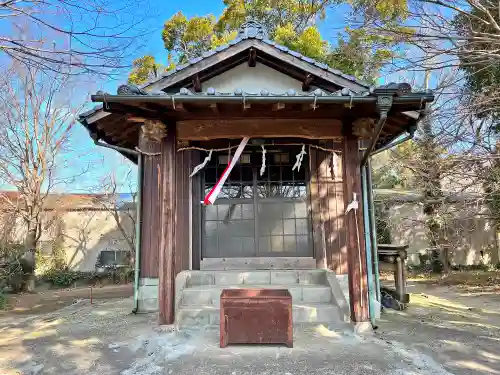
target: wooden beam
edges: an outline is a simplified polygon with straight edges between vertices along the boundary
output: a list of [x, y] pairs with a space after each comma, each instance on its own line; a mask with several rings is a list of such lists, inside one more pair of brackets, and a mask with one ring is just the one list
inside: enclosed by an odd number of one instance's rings
[[175, 105], [173, 109], [176, 111], [181, 112], [188, 112], [184, 106], [184, 104], [180, 103], [175, 103]]
[[257, 52], [255, 48], [250, 48], [249, 53], [249, 57], [248, 64], [250, 67], [254, 67], [256, 66], [256, 62]]
[[302, 91], [307, 92], [310, 90], [310, 87], [312, 83], [314, 78], [311, 74], [307, 74], [303, 82], [302, 87]]
[[135, 125], [135, 124], [131, 126], [130, 126], [124, 130], [122, 129], [115, 131], [108, 135], [114, 140], [112, 141], [118, 142], [122, 140], [124, 140], [132, 133], [139, 130], [139, 135], [140, 133], [140, 125]]
[[127, 116], [128, 117], [154, 118], [158, 117], [158, 112], [149, 108], [141, 107], [134, 105], [127, 105], [119, 103], [108, 103], [109, 110], [115, 113]]
[[272, 110], [275, 111], [279, 111], [285, 108], [285, 104], [283, 103], [275, 103], [274, 105], [273, 103]]
[[177, 121], [177, 137], [181, 140], [206, 140], [222, 138], [240, 138], [245, 136], [254, 137], [293, 137], [313, 139], [329, 139], [341, 137], [342, 122], [335, 119], [281, 119], [271, 118], [261, 119], [258, 118], [254, 119], [243, 119], [227, 120], [223, 119], [197, 120], [189, 120]]
[[302, 111], [307, 111], [314, 110], [320, 106], [317, 104], [312, 103], [302, 104]]
[[[363, 208], [360, 203], [358, 209], [346, 213], [344, 218], [347, 238], [346, 244], [347, 250], [348, 278], [350, 309], [351, 320], [356, 323], [369, 321], [369, 306], [367, 282], [367, 275], [366, 254], [363, 219]], [[360, 166], [361, 160], [357, 138], [349, 133], [344, 137], [343, 150], [343, 172], [344, 208], [347, 209], [348, 205], [353, 201], [355, 193], [358, 202], [361, 202], [361, 183]]]
[[213, 113], [218, 116], [219, 115], [219, 111], [217, 103], [213, 103], [209, 105], [211, 106], [210, 107]]
[[147, 119], [143, 117], [138, 117], [130, 116], [132, 117], [127, 117], [127, 121], [137, 123], [142, 123]]
[[175, 298], [175, 276], [174, 263], [176, 251], [175, 229], [177, 223], [176, 190], [176, 142], [175, 127], [172, 126], [167, 129], [167, 137], [163, 140], [161, 150], [161, 165], [160, 169], [161, 179], [160, 183], [161, 191], [158, 204], [161, 208], [161, 215], [160, 228], [157, 228], [160, 233], [161, 241], [159, 248], [159, 324], [174, 324]]
[[197, 74], [193, 77], [192, 84], [195, 92], [202, 92], [202, 86], [199, 77], [199, 75]]

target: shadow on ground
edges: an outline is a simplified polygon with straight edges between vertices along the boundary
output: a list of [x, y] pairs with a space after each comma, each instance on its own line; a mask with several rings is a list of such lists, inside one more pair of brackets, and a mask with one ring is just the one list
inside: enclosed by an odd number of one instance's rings
[[407, 346], [429, 355], [451, 372], [458, 374], [500, 374], [500, 296], [482, 292], [476, 294], [472, 290], [456, 286], [424, 286], [417, 283], [411, 283], [408, 290], [412, 292], [410, 305], [408, 309], [402, 312], [388, 311], [383, 314], [377, 333], [378, 337], [388, 342], [395, 341], [403, 343]]

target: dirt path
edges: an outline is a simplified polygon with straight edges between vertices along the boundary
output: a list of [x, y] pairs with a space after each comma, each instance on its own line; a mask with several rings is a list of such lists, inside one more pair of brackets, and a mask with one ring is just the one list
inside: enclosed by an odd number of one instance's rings
[[[329, 374], [420, 375], [424, 374], [441, 375], [500, 375], [500, 297], [485, 290], [480, 293], [469, 293], [454, 287], [422, 285], [415, 282], [409, 286], [412, 293], [410, 308], [403, 312], [385, 311], [374, 338], [360, 338], [344, 332], [295, 330], [293, 349], [263, 346], [218, 348], [218, 332], [173, 333], [171, 327], [157, 327], [156, 314], [144, 315], [131, 315], [132, 299], [97, 299], [91, 306], [89, 300], [79, 298], [85, 296], [85, 289], [50, 293], [50, 299], [39, 304], [46, 306], [59, 297], [66, 300], [77, 298], [77, 302], [56, 311], [33, 314], [16, 311], [0, 316], [0, 374], [47, 375], [57, 374], [92, 375], [119, 374], [123, 375], [192, 374], [220, 375], [225, 374], [262, 374], [271, 375], [300, 374], [325, 375]], [[119, 287], [103, 288], [102, 293], [108, 297], [114, 293], [127, 293]]]
[[[72, 288], [56, 290], [49, 290], [32, 294], [8, 295], [8, 310], [0, 312], [0, 317], [3, 315], [10, 315], [14, 314], [18, 315], [41, 314], [51, 312], [72, 304], [77, 300], [84, 299], [90, 299], [91, 287], [80, 287], [76, 288]], [[133, 292], [133, 284], [126, 284], [124, 285], [115, 285], [92, 288], [92, 298], [95, 300], [118, 298], [124, 298], [132, 296]]]
[[233, 346], [223, 349], [219, 348], [218, 331], [173, 332], [172, 327], [157, 327], [155, 314], [147, 315], [131, 315], [132, 298], [116, 300], [101, 300], [92, 305], [85, 300], [48, 314], [24, 316], [13, 316], [0, 318], [0, 375], [60, 375], [158, 375], [162, 374], [209, 375], [297, 375], [301, 374], [322, 375], [419, 375], [423, 374], [450, 375], [429, 357], [400, 347], [396, 350], [385, 342], [375, 338], [363, 339], [347, 333], [324, 330], [311, 331], [295, 330], [293, 349], [279, 346]]

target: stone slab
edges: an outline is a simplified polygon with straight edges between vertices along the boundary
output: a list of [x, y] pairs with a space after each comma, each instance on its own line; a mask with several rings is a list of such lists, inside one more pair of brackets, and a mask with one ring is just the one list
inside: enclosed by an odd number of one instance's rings
[[154, 312], [158, 311], [159, 307], [159, 305], [158, 298], [149, 298], [147, 299], [139, 299], [138, 302], [138, 312], [141, 313], [145, 313]]
[[214, 276], [215, 278], [215, 285], [222, 285], [220, 286], [229, 285], [235, 285], [244, 284], [244, 272], [240, 272], [236, 271], [232, 272], [230, 271], [226, 271], [224, 272], [215, 272]]
[[251, 258], [206, 258], [201, 261], [201, 270], [272, 270], [289, 269], [293, 270], [300, 269], [316, 269], [316, 262], [314, 258], [300, 257], [253, 257]]
[[139, 286], [138, 293], [138, 298], [139, 300], [144, 299], [149, 299], [154, 298], [158, 299], [159, 293], [159, 286], [157, 285], [142, 285], [144, 286]]
[[243, 272], [243, 283], [247, 285], [257, 284], [261, 285], [270, 284], [271, 282], [271, 273], [268, 271], [251, 271], [247, 272]]
[[159, 284], [159, 278], [140, 278], [139, 281], [139, 285], [141, 286], [146, 285], [150, 285], [154, 286], [154, 285], [158, 286]]

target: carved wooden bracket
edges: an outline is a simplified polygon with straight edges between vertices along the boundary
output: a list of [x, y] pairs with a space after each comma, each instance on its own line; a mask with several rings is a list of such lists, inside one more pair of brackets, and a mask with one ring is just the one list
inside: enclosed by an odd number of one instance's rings
[[166, 137], [167, 133], [167, 129], [166, 125], [162, 122], [158, 120], [152, 120], [146, 119], [142, 127], [142, 137], [154, 142], [160, 142]]
[[371, 118], [359, 118], [353, 122], [353, 134], [358, 137], [361, 138], [371, 138], [373, 135], [375, 131], [375, 119]]

